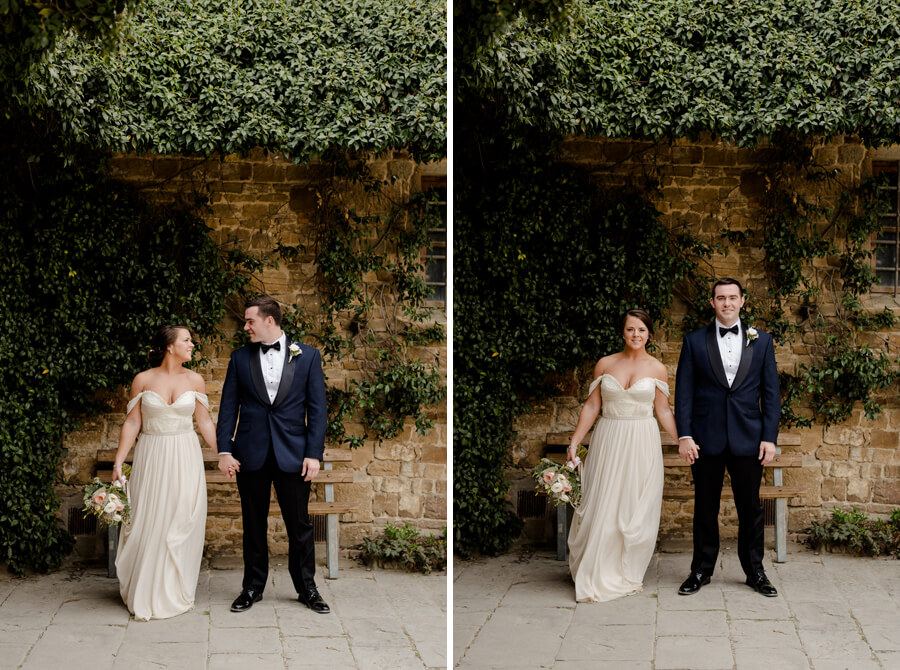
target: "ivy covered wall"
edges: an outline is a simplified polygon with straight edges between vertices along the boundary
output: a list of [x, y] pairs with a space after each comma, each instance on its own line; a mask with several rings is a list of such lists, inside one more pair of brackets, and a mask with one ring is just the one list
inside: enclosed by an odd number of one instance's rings
[[[265, 263], [249, 277], [252, 288], [269, 292], [291, 310], [297, 307], [313, 321], [327, 299], [317, 267], [316, 232], [326, 194], [337, 188], [343, 205], [360, 212], [387, 218], [393, 203], [405, 202], [422, 190], [423, 178], [438, 180], [446, 175], [446, 162], [416, 163], [404, 152], [392, 152], [364, 161], [367, 170], [388, 185], [375, 195], [349, 180], [334, 179], [334, 166], [318, 162], [298, 166], [273, 153], [255, 148], [247, 157], [232, 156], [212, 160], [121, 154], [110, 160], [110, 173], [117, 180], [138, 188], [150, 201], [165, 202], [188, 194], [201, 195], [209, 199], [209, 206], [200, 211], [215, 243], [228, 246], [232, 241]], [[422, 434], [413, 418], [406, 418], [398, 435], [380, 442], [366, 438], [353, 452], [353, 463], [335, 465], [353, 470], [353, 483], [335, 485], [335, 500], [356, 503], [359, 511], [341, 515], [340, 546], [346, 549], [390, 523], [396, 526], [406, 524], [437, 533], [447, 525], [447, 483], [446, 410], [441, 390], [446, 380], [446, 345], [443, 339], [444, 311], [438, 302], [423, 323], [438, 330], [403, 350], [404, 361], [419, 361], [437, 374], [438, 392], [424, 409], [423, 418], [434, 425]], [[355, 382], [369, 378], [375, 366], [373, 348], [365, 345], [367, 338], [385, 338], [397, 325], [390, 314], [400, 307], [387, 289], [389, 272], [367, 272], [362, 279], [368, 293], [379, 297], [363, 331], [351, 331], [349, 311], [340, 315], [337, 334], [355, 342], [355, 350], [323, 357], [329, 392], [347, 390]], [[124, 390], [103, 395], [106, 411], [86, 422], [83, 429], [66, 437], [59, 490], [64, 520], [70, 506], [81, 507], [79, 488], [93, 477], [98, 449], [116, 448], [127, 398]], [[232, 345], [229, 340], [242, 326], [243, 306], [238, 298], [227, 301], [225, 318], [219, 325], [227, 339], [203, 347], [201, 354], [208, 361], [197, 369], [206, 379], [214, 421]], [[209, 516], [206, 533], [207, 551], [212, 554], [240, 554], [241, 522], [235, 515]], [[239, 502], [234, 484], [209, 484], [209, 502]], [[271, 520], [270, 540], [273, 553], [287, 553], [287, 539], [279, 516]], [[86, 535], [75, 549], [89, 556], [101, 550], [100, 538]], [[348, 435], [362, 435], [361, 412], [342, 422]], [[309, 333], [291, 333], [324, 351], [324, 345], [311, 327]], [[274, 251], [280, 246], [306, 248], [285, 260]], [[327, 446], [348, 446], [332, 433]], [[323, 493], [314, 485], [313, 497]]]
[[[867, 348], [885, 359], [886, 386], [878, 388], [879, 368], [874, 364], [865, 381], [872, 397], [859, 397], [846, 418], [814, 412], [815, 397], [793, 398], [784, 392], [783, 431], [800, 434], [802, 445], [782, 449], [803, 454], [803, 468], [784, 470], [784, 485], [801, 487], [803, 495], [788, 500], [788, 529], [794, 533], [827, 516], [834, 507], [862, 509], [868, 514], [887, 515], [900, 504], [900, 403], [894, 378], [900, 346], [900, 329], [890, 321], [861, 328], [850, 322], [854, 313], [843, 301], [846, 281], [842, 276], [841, 252], [848, 248], [836, 218], [839, 203], [872, 176], [872, 160], [899, 160], [897, 148], [866, 149], [856, 137], [842, 136], [829, 141], [809, 140], [809, 163], [787, 166], [783, 175], [789, 192], [810, 206], [799, 241], [805, 244], [836, 241], [837, 248], [809, 259], [792, 249], [802, 280], [783, 301], [783, 327], [775, 354], [785, 388], [785, 375], [798, 376], [805, 369], [820, 370], [829, 348], [830, 340], [846, 323], [852, 332], [842, 335], [842, 347]], [[786, 149], [766, 143], [753, 148], [741, 148], [706, 135], [694, 140], [681, 140], [668, 144], [573, 137], [559, 144], [557, 160], [588, 172], [595, 183], [611, 186], [645, 187], [665, 226], [677, 231], [685, 227], [715, 250], [699, 269], [710, 276], [732, 276], [741, 280], [750, 297], [744, 311], [759, 327], [769, 328], [778, 287], [769, 252], [773, 235], [769, 220], [772, 197], [778, 189], [773, 174]], [[592, 369], [591, 362], [579, 370], [566, 371], [554, 380], [559, 395], [531, 402], [530, 412], [517, 418], [512, 453], [510, 500], [516, 500], [518, 491], [534, 489], [529, 471], [543, 454], [547, 433], [574, 430]], [[668, 367], [672, 391], [683, 332], [704, 316], [694, 306], [698, 296], [687, 283], [675, 287], [675, 297], [667, 313], [671, 321], [655, 338], [657, 355]], [[660, 531], [690, 536], [693, 501], [665, 500]], [[875, 315], [900, 308], [892, 293], [863, 291], [859, 299], [865, 314]], [[736, 537], [737, 520], [732, 501], [723, 501], [723, 535]], [[857, 369], [828, 367], [832, 383], [851, 379]], [[860, 216], [877, 203], [861, 198], [851, 215]], [[683, 474], [669, 473], [666, 484], [688, 484]], [[787, 207], [779, 206], [782, 231], [792, 216]], [[870, 400], [878, 408], [867, 419], [863, 400]], [[841, 389], [827, 388], [827, 399], [837, 400]], [[811, 423], [809, 427], [797, 426], [791, 415]], [[860, 262], [868, 267], [871, 258], [864, 256]]]

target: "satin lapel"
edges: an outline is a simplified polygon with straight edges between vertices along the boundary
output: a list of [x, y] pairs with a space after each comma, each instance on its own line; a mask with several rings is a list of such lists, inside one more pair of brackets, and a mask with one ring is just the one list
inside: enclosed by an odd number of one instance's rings
[[716, 378], [723, 387], [729, 388], [718, 344], [716, 329], [715, 323], [708, 325], [706, 336], [706, 343], [708, 356], [710, 365]]
[[285, 355], [285, 359], [278, 391], [272, 405], [274, 407], [278, 406], [288, 395], [294, 376], [296, 363], [293, 361], [289, 362], [289, 356], [291, 343], [290, 339], [286, 339]]
[[250, 359], [249, 362], [251, 377], [254, 387], [260, 399], [266, 404], [271, 404], [269, 398], [262, 372], [262, 366], [259, 353], [261, 347], [257, 344], [252, 346], [249, 352]]
[[754, 344], [747, 339], [747, 328], [743, 321], [741, 325], [743, 336], [743, 347], [740, 364], [731, 388], [736, 389], [746, 378], [753, 358]]

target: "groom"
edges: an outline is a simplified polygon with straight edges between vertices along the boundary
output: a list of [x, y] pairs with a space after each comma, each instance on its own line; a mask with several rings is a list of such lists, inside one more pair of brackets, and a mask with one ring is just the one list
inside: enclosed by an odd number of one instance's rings
[[272, 297], [261, 296], [246, 303], [244, 330], [248, 332], [252, 343], [232, 353], [222, 391], [216, 436], [219, 449], [219, 469], [230, 477], [236, 475], [242, 510], [244, 574], [241, 592], [230, 607], [233, 612], [244, 612], [262, 598], [268, 575], [267, 524], [271, 490], [274, 486], [289, 540], [289, 571], [300, 602], [319, 614], [331, 611], [316, 588], [313, 527], [308, 514], [308, 501], [312, 479], [317, 475], [323, 454], [327, 418], [325, 389], [320, 354], [316, 349], [289, 340], [281, 329], [281, 307]]
[[714, 283], [710, 303], [716, 314], [715, 322], [685, 336], [677, 369], [675, 395], [675, 414], [679, 437], [679, 455], [691, 465], [695, 491], [693, 527], [693, 555], [690, 574], [677, 591], [682, 595], [693, 594], [710, 581], [716, 563], [719, 546], [718, 513], [725, 469], [729, 472], [739, 521], [738, 554], [748, 585], [764, 596], [774, 597], [778, 593], [767, 578], [762, 565], [764, 553], [764, 517], [759, 495], [763, 466], [774, 458], [780, 413], [780, 393], [772, 335], [748, 327], [740, 321], [740, 311], [744, 304], [743, 290], [738, 281], [725, 278]]

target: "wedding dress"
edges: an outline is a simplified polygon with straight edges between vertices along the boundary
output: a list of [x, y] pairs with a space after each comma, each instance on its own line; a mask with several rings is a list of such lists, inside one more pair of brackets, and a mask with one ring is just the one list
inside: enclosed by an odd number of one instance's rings
[[207, 396], [195, 391], [185, 392], [169, 404], [155, 391], [143, 391], [129, 402], [127, 412], [141, 401], [142, 431], [135, 448], [132, 475], [127, 484], [132, 518], [122, 528], [116, 563], [121, 595], [130, 612], [139, 620], [168, 618], [190, 610], [194, 603], [204, 543], [207, 506], [206, 485], [201, 447], [194, 431], [192, 418], [197, 400], [209, 408]]
[[653, 415], [654, 396], [658, 387], [669, 396], [668, 385], [652, 377], [640, 378], [626, 390], [611, 374], [604, 374], [591, 383], [590, 392], [599, 384], [602, 402], [602, 413], [593, 431], [587, 456], [582, 467], [582, 499], [574, 515], [568, 543], [570, 554], [570, 572], [574, 581], [576, 601], [606, 601], [641, 591], [643, 578], [654, 551], [659, 526], [664, 476], [659, 427]]

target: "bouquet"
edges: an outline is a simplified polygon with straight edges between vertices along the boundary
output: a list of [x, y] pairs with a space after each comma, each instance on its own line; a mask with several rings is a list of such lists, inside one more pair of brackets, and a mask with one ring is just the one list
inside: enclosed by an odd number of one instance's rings
[[586, 453], [586, 449], [580, 445], [575, 461], [569, 461], [564, 464], [557, 463], [547, 458], [542, 458], [538, 465], [534, 468], [533, 475], [537, 482], [537, 490], [550, 496], [556, 505], [564, 503], [576, 508], [580, 502], [581, 492], [580, 470], [582, 458]]
[[123, 464], [123, 479], [110, 483], [102, 483], [98, 476], [84, 488], [84, 512], [92, 514], [110, 525], [115, 525], [127, 522], [130, 516], [130, 506], [127, 493], [127, 479], [131, 472], [131, 467], [127, 464]]

